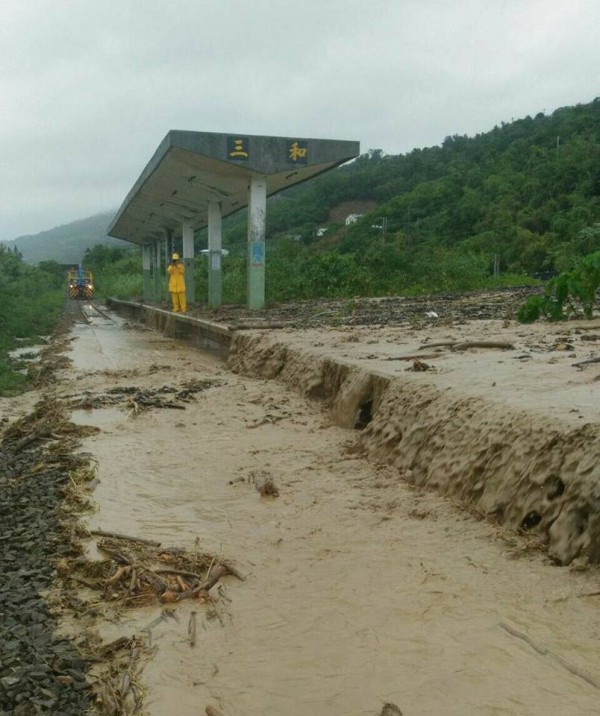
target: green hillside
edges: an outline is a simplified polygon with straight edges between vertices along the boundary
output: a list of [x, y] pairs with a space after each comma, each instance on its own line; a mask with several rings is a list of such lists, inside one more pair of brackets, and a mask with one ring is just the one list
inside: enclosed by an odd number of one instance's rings
[[82, 261], [85, 250], [99, 244], [105, 245], [124, 246], [124, 242], [107, 236], [106, 230], [116, 211], [102, 213], [88, 218], [76, 221], [32, 235], [26, 235], [4, 243], [11, 251], [16, 246], [24, 261], [30, 264], [37, 264], [43, 261], [55, 261], [61, 264], [77, 264]]
[[[272, 245], [285, 236], [295, 236], [314, 250], [350, 256], [375, 274], [396, 273], [402, 284], [410, 275], [418, 281], [426, 279], [430, 264], [437, 270], [451, 257], [463, 256], [464, 269], [503, 272], [532, 274], [562, 270], [571, 266], [579, 257], [600, 248], [600, 97], [590, 103], [562, 108], [549, 115], [540, 114], [508, 123], [471, 138], [463, 136], [446, 137], [441, 145], [394, 156], [373, 149], [351, 163], [271, 202], [268, 214], [268, 237]], [[371, 201], [377, 207], [346, 228], [334, 211], [337, 206]], [[230, 246], [241, 246], [245, 239], [244, 219], [231, 224], [224, 234]], [[316, 238], [316, 227], [329, 229], [322, 238]]]

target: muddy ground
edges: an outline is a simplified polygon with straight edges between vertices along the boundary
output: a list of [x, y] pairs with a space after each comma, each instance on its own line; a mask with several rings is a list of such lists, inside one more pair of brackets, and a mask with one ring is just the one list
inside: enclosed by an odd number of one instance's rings
[[[82, 622], [64, 622], [66, 632], [96, 629], [107, 642], [121, 636], [147, 638], [144, 629], [168, 607], [178, 618], [157, 621], [150, 638], [155, 652], [142, 671], [146, 713], [157, 716], [198, 714], [213, 706], [225, 716], [294, 715], [361, 716], [381, 714], [384, 703], [393, 703], [405, 714], [596, 714], [600, 682], [599, 612], [600, 572], [591, 562], [589, 525], [577, 553], [561, 560], [550, 550], [551, 510], [581, 479], [576, 466], [564, 478], [567, 490], [554, 496], [546, 480], [574, 454], [578, 465], [596, 438], [598, 367], [571, 365], [595, 355], [595, 322], [523, 329], [511, 321], [511, 309], [522, 296], [497, 292], [488, 295], [407, 302], [397, 299], [281, 309], [265, 321], [283, 328], [240, 332], [229, 363], [112, 315], [94, 315], [74, 325], [69, 355], [73, 364], [58, 370], [52, 387], [57, 400], [79, 401], [71, 420], [101, 429], [81, 445], [97, 462], [96, 511], [83, 519], [86, 526], [160, 541], [162, 546], [204, 551], [235, 565], [244, 582], [228, 573], [207, 600], [185, 600], [166, 606], [158, 601], [134, 609], [108, 604]], [[548, 508], [534, 526], [494, 512], [494, 501], [511, 483], [500, 476], [515, 473], [520, 486], [540, 483]], [[436, 348], [422, 371], [411, 357], [428, 342], [464, 342], [469, 339], [513, 341], [513, 348]], [[198, 380], [206, 386], [175, 408], [144, 406], [140, 396], [151, 394], [171, 398]], [[521, 517], [542, 508], [525, 505], [532, 489], [504, 501]], [[135, 387], [138, 400], [112, 404], [101, 397]], [[257, 317], [224, 308], [228, 323], [243, 326]], [[279, 496], [263, 495], [255, 488], [266, 480], [274, 482]], [[3, 401], [2, 412], [13, 419], [20, 411], [18, 403]], [[490, 468], [492, 476], [488, 505], [480, 483]], [[527, 460], [532, 441], [549, 462]], [[593, 494], [598, 476], [591, 466], [584, 485]], [[82, 590], [81, 599], [97, 602], [97, 594]], [[298, 314], [315, 320], [299, 330]], [[196, 628], [194, 647], [189, 634], [193, 612]], [[536, 388], [548, 378], [550, 389]]]

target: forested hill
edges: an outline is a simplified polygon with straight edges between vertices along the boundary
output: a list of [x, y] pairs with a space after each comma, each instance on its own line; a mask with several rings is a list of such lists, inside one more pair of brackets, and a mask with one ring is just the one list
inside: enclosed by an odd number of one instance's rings
[[106, 230], [116, 211], [102, 213], [44, 231], [34, 235], [24, 235], [12, 241], [4, 242], [7, 247], [12, 250], [16, 247], [26, 263], [36, 264], [42, 261], [51, 260], [61, 264], [77, 264], [82, 261], [85, 250], [99, 244], [121, 246], [126, 246], [125, 242], [106, 236]]
[[[435, 251], [468, 252], [491, 262], [496, 254], [500, 271], [533, 273], [566, 268], [578, 256], [599, 248], [600, 227], [593, 227], [600, 219], [600, 97], [592, 102], [506, 123], [476, 137], [448, 136], [441, 145], [394, 156], [373, 149], [351, 163], [271, 201], [268, 216], [268, 237], [291, 235], [324, 250], [364, 256], [367, 262], [374, 251], [381, 260], [380, 245], [385, 238], [385, 265], [392, 271], [396, 262], [406, 265], [418, 255], [430, 255]], [[375, 208], [350, 227], [342, 225], [332, 208], [373, 201]], [[246, 239], [244, 222], [231, 223], [226, 234], [233, 245]], [[322, 238], [316, 239], [316, 227], [329, 228]]]

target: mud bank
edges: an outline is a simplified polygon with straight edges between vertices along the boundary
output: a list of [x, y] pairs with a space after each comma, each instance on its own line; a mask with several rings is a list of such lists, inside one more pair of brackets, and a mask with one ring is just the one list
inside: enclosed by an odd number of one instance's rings
[[234, 372], [264, 378], [276, 378], [307, 397], [324, 401], [339, 426], [361, 429], [360, 444], [370, 459], [391, 464], [397, 471], [398, 478], [448, 496], [515, 530], [536, 535], [556, 564], [567, 565], [577, 558], [589, 563], [600, 563], [600, 425], [590, 422], [579, 427], [476, 397], [463, 397], [450, 389], [358, 368], [351, 363], [296, 348], [272, 336], [241, 332], [233, 336], [228, 365]]

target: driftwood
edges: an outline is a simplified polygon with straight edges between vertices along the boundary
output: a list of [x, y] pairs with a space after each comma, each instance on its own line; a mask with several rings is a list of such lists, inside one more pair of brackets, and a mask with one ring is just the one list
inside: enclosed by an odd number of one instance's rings
[[14, 452], [15, 454], [19, 452], [31, 443], [43, 438], [51, 436], [51, 430], [49, 426], [39, 428], [33, 432], [25, 436], [16, 442], [14, 448]]
[[385, 703], [380, 713], [380, 716], [402, 716], [402, 712], [399, 707], [392, 703], [388, 702], [389, 703]]
[[223, 716], [222, 712], [215, 708], [215, 707], [208, 705], [205, 710], [206, 714], [206, 716]]
[[131, 565], [133, 564], [133, 560], [130, 556], [126, 554], [101, 543], [97, 545], [98, 550], [108, 555], [113, 560], [122, 564]]
[[234, 324], [229, 326], [229, 329], [233, 331], [242, 330], [267, 330], [282, 329], [286, 328], [295, 327], [296, 323], [290, 322], [292, 323], [263, 323], [259, 325], [249, 324]]
[[235, 577], [241, 581], [245, 581], [246, 576], [237, 569], [232, 563], [227, 560], [221, 560], [221, 564], [226, 567], [228, 573]]
[[160, 568], [153, 571], [157, 574], [161, 574], [192, 578], [198, 581], [202, 581], [202, 577], [192, 572], [185, 570], [170, 569], [166, 568]]
[[596, 689], [600, 689], [600, 682], [596, 679], [578, 667], [573, 665], [558, 655], [553, 654], [547, 647], [532, 640], [524, 633], [503, 622], [499, 622], [499, 626], [511, 635], [524, 641], [528, 644], [538, 653], [542, 655], [551, 657], [568, 671], [585, 681]]
[[391, 356], [384, 359], [390, 361], [406, 361], [428, 359], [433, 359], [441, 357], [439, 353], [433, 353], [431, 354], [423, 354], [419, 355], [417, 354], [413, 354], [402, 356]]
[[451, 341], [442, 341], [444, 342], [428, 343], [420, 347], [419, 350], [423, 350], [438, 347], [448, 347], [454, 350], [464, 350], [470, 348], [487, 348], [508, 349], [512, 349], [515, 347], [512, 343], [501, 341], [467, 341], [463, 342]]
[[188, 626], [188, 633], [190, 640], [190, 647], [194, 648], [196, 644], [196, 611], [192, 611], [190, 615]]
[[102, 530], [89, 530], [90, 535], [105, 537], [140, 543], [152, 546], [158, 547], [162, 544], [156, 541], [144, 538], [125, 535], [120, 533], [110, 532]]
[[500, 341], [470, 341], [466, 342], [458, 343], [452, 347], [452, 350], [464, 350], [470, 348], [487, 348], [508, 349], [512, 349], [515, 347], [512, 343]]
[[587, 365], [596, 363], [600, 363], [600, 357], [596, 357], [596, 358], [587, 359], [587, 360], [575, 363], [572, 364], [573, 367], [579, 367]]
[[227, 568], [222, 565], [216, 565], [209, 576], [193, 589], [178, 593], [174, 592], [165, 592], [160, 599], [167, 602], [174, 601], [178, 601], [189, 598], [196, 598], [203, 591], [207, 592], [212, 587], [227, 573]]

